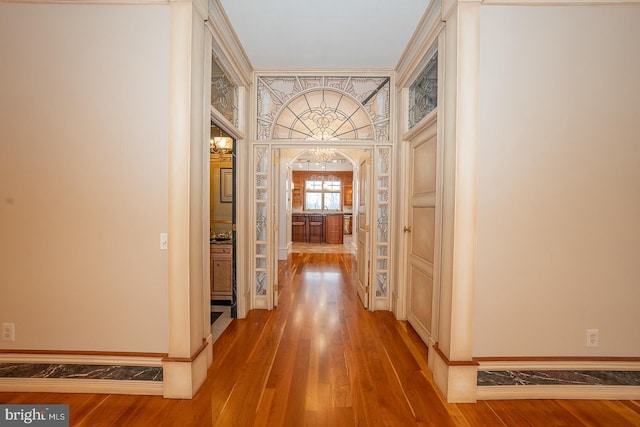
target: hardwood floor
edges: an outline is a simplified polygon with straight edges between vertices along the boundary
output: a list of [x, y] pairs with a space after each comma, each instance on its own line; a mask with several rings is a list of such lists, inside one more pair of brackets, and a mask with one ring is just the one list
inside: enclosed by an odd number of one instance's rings
[[70, 407], [72, 426], [418, 426], [640, 426], [640, 401], [482, 401], [476, 404], [447, 404], [437, 392], [427, 367], [427, 349], [406, 322], [395, 321], [390, 312], [369, 312], [363, 309], [355, 293], [355, 262], [350, 254], [309, 254], [292, 254], [291, 261], [281, 264], [279, 307], [273, 311], [255, 310], [244, 320], [234, 320], [214, 344], [214, 357], [209, 377], [193, 400], [175, 400], [144, 396], [30, 393], [0, 393], [0, 403], [68, 403]]

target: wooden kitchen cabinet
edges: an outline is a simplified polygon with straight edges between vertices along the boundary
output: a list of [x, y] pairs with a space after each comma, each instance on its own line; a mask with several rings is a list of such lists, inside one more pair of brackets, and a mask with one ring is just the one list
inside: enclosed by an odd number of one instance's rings
[[232, 300], [232, 244], [210, 244], [210, 251], [211, 286], [211, 300]]
[[343, 238], [344, 214], [326, 214], [325, 219], [325, 242], [328, 244], [343, 244]]
[[292, 189], [292, 206], [294, 210], [302, 209], [303, 205], [304, 191], [303, 193], [304, 180], [299, 176], [295, 176], [292, 181], [293, 186]]
[[353, 193], [352, 184], [346, 184], [343, 186], [344, 198], [344, 206], [346, 206], [351, 207], [353, 202]]

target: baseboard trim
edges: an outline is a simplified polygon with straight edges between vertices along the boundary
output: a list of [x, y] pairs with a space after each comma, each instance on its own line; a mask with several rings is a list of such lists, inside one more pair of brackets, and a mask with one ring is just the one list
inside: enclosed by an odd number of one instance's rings
[[387, 297], [383, 298], [377, 298], [376, 296], [375, 303], [375, 310], [381, 310], [388, 311], [389, 309], [389, 300]]
[[38, 352], [34, 353], [28, 352], [2, 352], [0, 355], [0, 363], [50, 364], [73, 364], [78, 365], [82, 364], [93, 365], [113, 365], [136, 366], [162, 366], [162, 359], [166, 354], [143, 355], [139, 354], [135, 355], [117, 354], [82, 353], [78, 352], [70, 353], [64, 353], [60, 352], [52, 353]]
[[607, 357], [536, 357], [526, 358], [479, 358], [473, 359], [478, 362], [477, 389], [477, 400], [514, 399], [538, 399], [635, 400], [640, 399], [640, 359], [624, 357], [619, 358]]
[[478, 400], [508, 400], [531, 399], [571, 399], [594, 400], [640, 400], [640, 387], [632, 386], [580, 386], [558, 385], [551, 386], [543, 385], [536, 385], [524, 386], [521, 385], [517, 386], [478, 386], [476, 396]]
[[203, 338], [202, 342], [199, 348], [189, 357], [172, 357], [168, 356], [163, 358], [161, 362], [179, 362], [190, 363], [197, 359], [199, 356], [205, 349], [209, 344], [206, 338]]
[[3, 374], [0, 378], [0, 392], [37, 392], [70, 393], [123, 394], [140, 395], [163, 395], [164, 385], [162, 378], [163, 369], [162, 354], [77, 352], [67, 353], [59, 351], [48, 353], [41, 351], [5, 351], [0, 354], [0, 366], [4, 366]]
[[268, 309], [267, 300], [267, 299], [266, 295], [256, 295], [254, 301], [254, 305], [253, 309]]
[[0, 378], [0, 392], [40, 392], [63, 393], [84, 393], [107, 394], [146, 395], [163, 395], [163, 383], [158, 381], [103, 380], [79, 379], [35, 378]]
[[5, 354], [34, 355], [43, 355], [82, 356], [116, 357], [125, 357], [154, 358], [163, 357], [167, 355], [166, 353], [136, 352], [118, 352], [96, 351], [77, 351], [55, 350], [37, 350], [15, 349], [0, 349], [0, 357]]

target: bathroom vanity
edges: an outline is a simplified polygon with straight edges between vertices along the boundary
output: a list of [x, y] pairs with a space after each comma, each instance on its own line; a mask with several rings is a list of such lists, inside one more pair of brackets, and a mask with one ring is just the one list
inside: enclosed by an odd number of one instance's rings
[[210, 244], [210, 258], [211, 280], [211, 300], [232, 300], [232, 245], [227, 241], [214, 241], [212, 240]]

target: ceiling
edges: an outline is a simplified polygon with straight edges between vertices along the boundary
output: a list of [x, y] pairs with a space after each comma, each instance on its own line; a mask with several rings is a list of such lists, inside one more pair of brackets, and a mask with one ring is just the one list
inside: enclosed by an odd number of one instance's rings
[[429, 4], [429, 0], [246, 0], [219, 0], [228, 16], [233, 27], [254, 68], [268, 69], [394, 69]]

